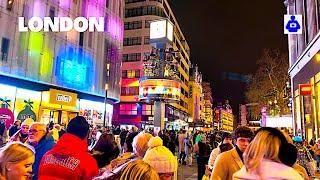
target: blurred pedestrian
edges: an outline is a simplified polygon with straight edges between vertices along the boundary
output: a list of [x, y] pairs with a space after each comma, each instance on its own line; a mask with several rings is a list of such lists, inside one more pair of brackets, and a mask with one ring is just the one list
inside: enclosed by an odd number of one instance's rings
[[317, 169], [316, 165], [316, 161], [313, 158], [306, 146], [304, 146], [303, 142], [303, 138], [300, 136], [295, 136], [293, 139], [294, 144], [296, 147], [298, 152], [297, 157], [297, 163], [306, 169], [307, 172], [309, 176], [314, 176]]
[[120, 153], [120, 150], [117, 145], [114, 135], [105, 133], [103, 134], [102, 134], [96, 144], [91, 153], [97, 162], [99, 168], [105, 167], [107, 165], [114, 159], [117, 158]]
[[133, 138], [133, 140], [125, 140], [128, 142], [132, 141], [132, 152], [127, 152], [123, 154], [122, 154], [115, 159], [111, 161], [112, 162], [100, 171], [102, 171], [102, 175], [98, 177], [95, 178], [95, 180], [110, 179], [119, 179], [125, 167], [131, 162], [136, 160], [141, 159], [144, 157], [146, 152], [148, 148], [148, 142], [152, 136], [151, 134], [143, 132], [141, 132], [135, 136], [132, 136], [136, 133], [131, 134], [133, 135], [128, 136], [128, 138]]
[[317, 170], [319, 173], [320, 165], [320, 138], [318, 138], [315, 145], [315, 152], [317, 164]]
[[234, 130], [233, 135], [233, 140], [235, 144], [233, 149], [222, 153], [218, 155], [214, 163], [211, 176], [210, 179], [213, 180], [219, 179], [224, 180], [232, 180], [232, 175], [243, 167], [243, 153], [246, 149], [254, 136], [254, 135], [250, 128], [243, 126], [239, 126]]
[[22, 180], [31, 179], [32, 175], [32, 166], [35, 160], [35, 154], [34, 150], [31, 146], [24, 144], [20, 142], [11, 142], [1, 149], [0, 154], [0, 169], [1, 167], [0, 175], [0, 179], [5, 180]]
[[96, 176], [97, 176], [99, 172], [96, 160], [88, 153], [88, 151], [86, 139], [88, 135], [89, 129], [89, 125], [87, 121], [84, 117], [80, 116], [76, 116], [75, 118], [71, 119], [67, 127], [67, 132], [61, 138], [55, 146], [49, 152], [45, 154], [41, 161], [39, 172], [39, 180], [58, 179], [91, 179]]
[[187, 130], [183, 130], [179, 133], [178, 137], [179, 147], [179, 163], [182, 164], [186, 164], [185, 159], [186, 158], [185, 145], [184, 141], [187, 136], [186, 131]]
[[201, 180], [204, 175], [205, 175], [206, 165], [208, 162], [210, 156], [211, 148], [208, 141], [207, 142], [206, 136], [205, 134], [201, 134], [201, 136], [200, 140], [195, 146], [194, 151], [197, 155], [198, 174], [198, 180]]
[[13, 123], [15, 124], [12, 124], [9, 128], [9, 137], [12, 137], [20, 128], [21, 121], [19, 120], [17, 120]]
[[220, 148], [220, 145], [224, 144], [228, 144], [232, 145], [232, 136], [231, 134], [227, 132], [223, 132], [222, 136], [222, 140], [220, 144], [219, 144], [217, 148], [213, 149], [210, 155], [210, 157], [208, 163], [209, 168], [212, 169], [213, 167], [214, 162], [218, 155], [222, 152]]
[[120, 134], [119, 133], [121, 146], [123, 148], [125, 142], [126, 136], [127, 138], [128, 130], [123, 128], [122, 127]]
[[28, 118], [26, 119], [22, 122], [20, 130], [19, 130], [10, 138], [9, 142], [16, 141], [23, 142], [21, 143], [26, 143], [28, 138], [28, 132], [32, 123], [34, 123], [34, 120], [32, 118]]
[[285, 137], [280, 130], [275, 128], [263, 127], [258, 130], [257, 134], [253, 140], [245, 151], [244, 156], [244, 167], [233, 175], [233, 180], [244, 179], [276, 179], [299, 180], [304, 180], [291, 166], [294, 164], [289, 164], [287, 165], [283, 164], [282, 160], [290, 148], [296, 148], [287, 142]]
[[187, 138], [186, 138], [184, 143], [185, 143], [186, 160], [186, 164], [190, 166], [191, 166], [193, 161], [192, 162], [193, 158], [193, 150], [194, 152], [192, 138], [190, 134], [188, 132]]
[[7, 130], [5, 124], [5, 122], [1, 120], [0, 123], [0, 147], [4, 145], [5, 145], [7, 138]]

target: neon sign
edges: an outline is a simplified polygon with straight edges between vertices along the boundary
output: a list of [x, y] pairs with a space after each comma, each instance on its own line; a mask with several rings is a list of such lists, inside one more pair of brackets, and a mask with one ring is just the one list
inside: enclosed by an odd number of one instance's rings
[[72, 45], [67, 45], [66, 47], [62, 46], [60, 48], [57, 56], [56, 57], [56, 69], [55, 76], [56, 74], [58, 84], [66, 87], [73, 88], [79, 90], [89, 90], [89, 91], [93, 88], [94, 70], [93, 63], [94, 59], [93, 59], [92, 55], [84, 51], [80, 48], [73, 47]]
[[154, 100], [175, 101], [179, 101], [181, 92], [180, 88], [180, 84], [178, 81], [166, 79], [140, 79], [139, 95], [139, 99], [142, 100]]

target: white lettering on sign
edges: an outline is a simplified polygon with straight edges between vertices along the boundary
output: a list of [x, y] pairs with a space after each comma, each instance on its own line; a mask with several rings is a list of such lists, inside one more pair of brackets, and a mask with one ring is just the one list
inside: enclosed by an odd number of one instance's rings
[[57, 101], [70, 103], [72, 99], [72, 97], [67, 95], [59, 94], [57, 94], [56, 99]]
[[90, 17], [87, 19], [84, 17], [78, 17], [73, 20], [71, 18], [67, 17], [55, 17], [54, 16], [53, 21], [51, 17], [44, 17], [43, 19], [39, 17], [31, 17], [27, 23], [27, 26], [25, 26], [25, 18], [23, 17], [19, 17], [18, 20], [18, 24], [19, 32], [26, 32], [29, 30], [33, 32], [39, 32], [42, 30], [45, 32], [49, 32], [51, 28], [52, 33], [53, 32], [65, 32], [70, 31], [73, 29], [79, 32], [83, 32], [88, 30], [89, 28], [89, 32], [94, 32], [95, 28], [97, 32], [104, 32], [105, 28], [104, 17]]
[[301, 91], [311, 91], [311, 87], [303, 87], [302, 86]]

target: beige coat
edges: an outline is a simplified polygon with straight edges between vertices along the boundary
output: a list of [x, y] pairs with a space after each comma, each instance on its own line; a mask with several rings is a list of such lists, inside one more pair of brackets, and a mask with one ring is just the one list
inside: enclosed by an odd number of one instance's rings
[[270, 161], [272, 160], [263, 159], [260, 163], [259, 167], [260, 169], [260, 175], [255, 172], [248, 172], [245, 167], [241, 168], [241, 170], [237, 172], [233, 175], [233, 179], [236, 180], [260, 180], [258, 179], [267, 180], [303, 180], [303, 179], [299, 174], [299, 173], [292, 168], [283, 164], [276, 162]]
[[232, 180], [232, 175], [243, 167], [243, 163], [237, 152], [236, 148], [233, 148], [232, 150], [219, 154], [214, 163], [212, 172], [210, 180]]

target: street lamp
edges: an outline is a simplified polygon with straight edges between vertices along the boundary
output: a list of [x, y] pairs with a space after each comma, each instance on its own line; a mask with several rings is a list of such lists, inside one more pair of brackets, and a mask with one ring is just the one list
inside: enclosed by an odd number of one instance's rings
[[[106, 77], [105, 86], [105, 90], [104, 105], [104, 114], [103, 125], [105, 128], [106, 124], [106, 116], [107, 118], [106, 113], [107, 112], [106, 109], [107, 105], [108, 91], [109, 87], [108, 80], [110, 72], [110, 63], [107, 63], [106, 66]], [[108, 125], [110, 125], [109, 122], [109, 117], [108, 120]]]
[[[105, 128], [106, 124], [106, 116], [107, 118], [106, 113], [106, 109], [107, 105], [106, 107], [107, 101], [107, 95], [109, 87], [108, 83], [106, 83], [105, 86], [105, 90], [104, 105], [104, 118], [103, 125]], [[108, 124], [109, 126], [109, 121]]]

